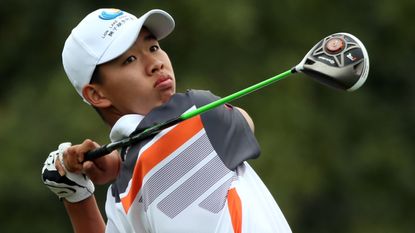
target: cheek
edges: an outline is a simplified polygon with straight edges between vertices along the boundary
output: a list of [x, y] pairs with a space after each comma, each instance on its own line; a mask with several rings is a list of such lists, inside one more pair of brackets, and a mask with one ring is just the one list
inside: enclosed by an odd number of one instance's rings
[[146, 83], [134, 82], [129, 81], [131, 82], [126, 82], [121, 85], [119, 85], [115, 91], [117, 93], [115, 93], [119, 98], [126, 99], [126, 101], [131, 101], [135, 99], [145, 97], [148, 93], [148, 88]]
[[167, 54], [166, 54], [164, 58], [163, 62], [165, 66], [169, 71], [170, 72], [174, 73], [173, 72], [173, 66], [170, 59]]

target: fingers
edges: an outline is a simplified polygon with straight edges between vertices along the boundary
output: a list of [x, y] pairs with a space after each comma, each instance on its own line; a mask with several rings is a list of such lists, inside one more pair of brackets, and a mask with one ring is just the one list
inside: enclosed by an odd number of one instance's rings
[[99, 184], [105, 184], [109, 182], [114, 180], [118, 174], [120, 167], [121, 159], [117, 151], [114, 151], [107, 155], [100, 158], [95, 159], [91, 161], [84, 161], [84, 157], [85, 153], [100, 146], [91, 140], [88, 139], [80, 144], [69, 147], [63, 154], [63, 160], [57, 160], [55, 166], [61, 176], [65, 175], [65, 171], [75, 173], [80, 173], [84, 174], [90, 178], [94, 183]]
[[61, 176], [64, 176], [66, 173], [64, 168], [59, 159], [58, 159], [56, 160], [55, 161], [55, 166], [58, 172]]
[[63, 156], [64, 158], [64, 165], [66, 169], [70, 172], [76, 172], [78, 173], [83, 171], [83, 167], [84, 155], [87, 151], [94, 149], [99, 146], [98, 144], [89, 139], [86, 139], [83, 143], [70, 147], [65, 151]]
[[115, 151], [105, 156], [91, 161], [85, 161], [83, 164], [83, 173], [87, 175], [94, 183], [99, 184], [104, 184], [114, 180], [118, 174], [120, 167], [121, 159], [117, 151]]
[[105, 170], [100, 169], [94, 162], [90, 161], [87, 161], [83, 163], [83, 170], [82, 172], [88, 176], [93, 182], [98, 184], [102, 183], [101, 181], [106, 174], [105, 175]]

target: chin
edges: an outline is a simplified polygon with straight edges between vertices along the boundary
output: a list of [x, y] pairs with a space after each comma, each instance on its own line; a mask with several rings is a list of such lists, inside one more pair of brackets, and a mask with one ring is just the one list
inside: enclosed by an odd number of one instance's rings
[[168, 93], [164, 93], [161, 97], [161, 103], [163, 104], [169, 101], [172, 96], [173, 96], [175, 92], [173, 91], [172, 91]]

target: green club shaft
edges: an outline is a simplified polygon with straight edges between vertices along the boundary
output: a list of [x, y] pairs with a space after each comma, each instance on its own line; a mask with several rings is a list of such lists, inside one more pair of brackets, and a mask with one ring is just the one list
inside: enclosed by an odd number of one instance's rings
[[201, 114], [209, 110], [217, 107], [221, 105], [232, 101], [248, 94], [269, 85], [286, 77], [296, 72], [293, 68], [284, 72], [280, 74], [267, 79], [259, 83], [253, 85], [237, 92], [210, 103], [192, 111], [182, 114], [179, 118], [183, 120], [185, 120]]
[[296, 69], [291, 69], [273, 77], [267, 79], [261, 82], [244, 89], [220, 99], [205, 105], [192, 111], [185, 113], [178, 117], [162, 123], [155, 125], [144, 130], [136, 134], [124, 139], [104, 145], [91, 151], [88, 151], [85, 155], [85, 160], [90, 160], [95, 159], [110, 153], [114, 150], [127, 146], [131, 145], [159, 132], [162, 130], [188, 119], [201, 114], [228, 102], [232, 101], [264, 87], [282, 79], [294, 73], [296, 73]]

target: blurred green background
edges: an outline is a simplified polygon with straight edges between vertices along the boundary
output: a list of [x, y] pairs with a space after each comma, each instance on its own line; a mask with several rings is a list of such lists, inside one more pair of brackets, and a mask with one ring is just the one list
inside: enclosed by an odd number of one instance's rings
[[[407, 233], [415, 231], [415, 106], [415, 79], [412, 70], [415, 58], [414, 0], [351, 0], [347, 1], [333, 0], [266, 0], [192, 0], [103, 1], [1, 0], [0, 5], [0, 141], [2, 152], [0, 159], [0, 232], [71, 232], [71, 227], [62, 204], [41, 182], [40, 171], [46, 156], [63, 140], [78, 143], [89, 137], [103, 144], [109, 142], [108, 135], [109, 130], [91, 108], [82, 102], [66, 78], [61, 63], [61, 52], [63, 44], [71, 29], [88, 13], [100, 7], [116, 7], [139, 15], [153, 8], [161, 8], [172, 14], [176, 21], [176, 30], [160, 44], [169, 54], [175, 69], [179, 92], [188, 89], [208, 89], [222, 97], [286, 70], [297, 64], [314, 44], [326, 35], [337, 32], [349, 32], [361, 39], [366, 46], [370, 55], [371, 68], [367, 82], [359, 91], [348, 93], [329, 89], [306, 78], [302, 75], [297, 75], [233, 102], [249, 112], [256, 124], [256, 134], [262, 148], [262, 157], [250, 162], [273, 194], [294, 232], [322, 233], [327, 232], [352, 233]], [[97, 190], [97, 197], [102, 209], [104, 204], [106, 187], [99, 186]]]

